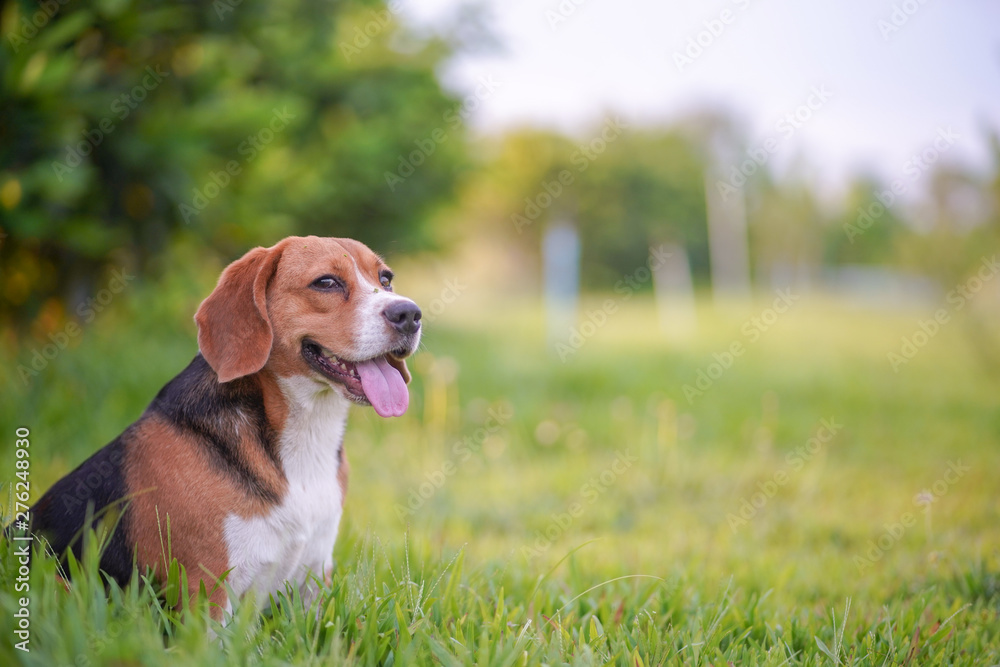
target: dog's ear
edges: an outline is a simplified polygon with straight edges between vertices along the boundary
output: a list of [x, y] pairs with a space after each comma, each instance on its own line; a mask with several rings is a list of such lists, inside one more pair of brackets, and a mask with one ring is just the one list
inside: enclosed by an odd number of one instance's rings
[[215, 289], [201, 304], [195, 316], [198, 329], [198, 342], [202, 355], [217, 374], [220, 382], [225, 382], [257, 372], [266, 364], [272, 347], [273, 333], [267, 310], [266, 295], [267, 286], [274, 274], [281, 254], [281, 246], [269, 248], [259, 247], [251, 250], [224, 270]]
[[399, 359], [391, 355], [386, 355], [387, 362], [394, 368], [399, 371], [406, 384], [409, 384], [411, 380], [411, 375], [406, 364], [404, 359]]

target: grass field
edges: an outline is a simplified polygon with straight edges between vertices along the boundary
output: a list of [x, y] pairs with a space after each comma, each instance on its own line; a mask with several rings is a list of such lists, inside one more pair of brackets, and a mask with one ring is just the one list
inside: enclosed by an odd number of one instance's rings
[[[175, 612], [163, 600], [172, 593], [140, 579], [107, 597], [88, 561], [68, 592], [54, 582], [55, 562], [37, 558], [30, 573], [31, 652], [15, 651], [16, 571], [6, 543], [0, 549], [0, 663], [35, 665], [602, 664], [643, 665], [997, 665], [1000, 653], [1000, 381], [984, 372], [958, 317], [895, 373], [886, 358], [928, 313], [866, 310], [818, 297], [805, 298], [753, 340], [745, 334], [746, 314], [700, 310], [701, 331], [690, 343], [663, 343], [651, 305], [638, 295], [621, 306], [565, 363], [546, 349], [537, 308], [478, 299], [470, 292], [428, 325], [423, 349], [413, 360], [412, 403], [405, 417], [384, 422], [368, 410], [352, 413], [346, 445], [352, 468], [346, 512], [336, 550], [337, 574], [319, 609], [303, 610], [296, 599], [283, 599], [263, 614], [245, 602], [227, 627], [209, 627], [204, 607]], [[196, 351], [189, 313], [205, 287], [193, 280], [161, 292], [139, 284], [93, 321], [26, 387], [15, 371], [45, 339], [7, 343], [1, 379], [0, 458], [5, 517], [14, 472], [14, 428], [30, 427], [32, 499], [135, 419], [162, 384], [182, 368]], [[737, 341], [745, 351], [720, 372], [709, 367]], [[684, 385], [695, 385], [703, 370], [702, 395], [686, 397]], [[750, 314], [761, 314], [772, 299], [767, 297]]]

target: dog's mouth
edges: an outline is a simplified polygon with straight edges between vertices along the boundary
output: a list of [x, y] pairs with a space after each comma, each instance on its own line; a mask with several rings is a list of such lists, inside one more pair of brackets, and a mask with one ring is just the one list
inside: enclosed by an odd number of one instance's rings
[[302, 356], [313, 369], [329, 380], [343, 386], [349, 399], [361, 405], [371, 405], [381, 417], [401, 416], [408, 409], [409, 396], [403, 373], [402, 357], [408, 354], [408, 350], [399, 350], [371, 359], [353, 362], [338, 357], [329, 350], [311, 340], [304, 340], [302, 344]]

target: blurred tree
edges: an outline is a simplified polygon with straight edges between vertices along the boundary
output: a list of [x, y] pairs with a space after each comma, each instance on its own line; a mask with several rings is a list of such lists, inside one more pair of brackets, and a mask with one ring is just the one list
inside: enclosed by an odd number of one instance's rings
[[985, 370], [1000, 379], [1000, 338], [996, 335], [1000, 324], [995, 306], [1000, 295], [1000, 282], [996, 273], [994, 260], [1000, 249], [1000, 138], [994, 130], [983, 141], [988, 147], [992, 163], [985, 174], [953, 164], [939, 164], [929, 173], [926, 199], [916, 212], [923, 232], [906, 238], [900, 253], [903, 265], [937, 279], [943, 291], [942, 304], [957, 319], [961, 321]]
[[823, 261], [829, 265], [881, 265], [898, 263], [901, 239], [912, 232], [898, 213], [899, 209], [890, 202], [888, 208], [879, 198], [879, 194], [889, 189], [874, 177], [859, 177], [850, 187], [841, 214], [834, 217], [826, 228], [823, 249]]
[[[596, 268], [588, 273], [593, 286], [613, 284], [624, 275], [631, 274], [648, 260], [651, 246], [672, 243], [685, 247], [689, 255], [692, 272], [697, 278], [707, 278], [709, 265], [704, 186], [704, 162], [689, 138], [677, 130], [636, 130], [623, 135], [620, 139], [609, 143], [605, 155], [597, 155], [580, 174], [577, 192], [578, 220], [584, 240], [583, 262]], [[582, 169], [584, 164], [579, 158], [575, 163]]]
[[656, 128], [633, 131], [612, 117], [582, 139], [537, 131], [523, 131], [509, 134], [497, 149], [497, 156], [483, 174], [495, 185], [496, 224], [508, 226], [524, 244], [536, 251], [547, 223], [562, 219], [572, 221], [580, 232], [582, 244], [583, 287], [607, 289], [648, 261], [651, 246], [671, 242], [685, 246], [692, 255], [693, 270], [700, 276], [707, 275], [708, 260], [702, 159], [684, 135], [676, 130]]
[[183, 229], [230, 258], [254, 244], [269, 244], [292, 233], [359, 237], [378, 249], [427, 247], [437, 241], [428, 222], [430, 212], [452, 193], [464, 154], [464, 107], [441, 89], [434, 71], [454, 50], [447, 37], [416, 37], [402, 28], [397, 15], [381, 2], [357, 0], [215, 0], [205, 3], [121, 0], [31, 2], [6, 0], [0, 3], [0, 227], [7, 238], [0, 239], [0, 314], [24, 323], [53, 301], [77, 301], [93, 293], [110, 266], [148, 267], [171, 237]]
[[788, 180], [776, 183], [766, 171], [757, 180], [750, 215], [750, 228], [751, 246], [754, 250], [754, 261], [757, 284], [783, 287], [813, 280], [818, 275], [822, 258], [824, 229], [822, 211], [811, 189], [803, 182]]
[[943, 285], [952, 284], [964, 278], [965, 274], [989, 246], [981, 245], [994, 233], [990, 219], [992, 203], [988, 180], [981, 175], [956, 166], [938, 165], [927, 177], [926, 197], [915, 213], [923, 233], [908, 240], [903, 249], [903, 259], [906, 264], [940, 280]]
[[[970, 254], [970, 265], [979, 269], [984, 258], [995, 258], [1000, 248], [1000, 134], [994, 131], [989, 134], [988, 142], [992, 165], [983, 190], [985, 210], [985, 223], [973, 231], [970, 246], [976, 249]], [[995, 308], [984, 308], [975, 312], [967, 321], [967, 331], [985, 368], [991, 372], [994, 378], [1000, 378], [1000, 338], [997, 334], [1000, 322]], [[992, 303], [996, 303], [996, 297], [1000, 292], [1000, 288], [994, 283], [988, 292], [994, 296]], [[996, 280], [999, 276], [994, 276], [991, 280]]]

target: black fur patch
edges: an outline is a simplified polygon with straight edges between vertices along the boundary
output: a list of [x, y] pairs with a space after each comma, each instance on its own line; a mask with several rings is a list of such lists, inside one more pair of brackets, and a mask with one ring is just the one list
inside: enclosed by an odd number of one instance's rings
[[31, 530], [34, 535], [47, 541], [54, 553], [61, 555], [70, 547], [77, 558], [81, 558], [83, 541], [82, 537], [88, 511], [92, 517], [91, 527], [106, 521], [109, 528], [117, 524], [102, 554], [100, 568], [122, 586], [130, 579], [133, 566], [133, 552], [127, 537], [130, 533], [128, 522], [126, 487], [122, 469], [125, 451], [125, 442], [130, 431], [126, 431], [52, 486], [31, 509]]
[[[246, 492], [270, 503], [278, 502], [278, 492], [253, 473], [237, 434], [239, 429], [252, 428], [256, 442], [275, 465], [280, 467], [277, 450], [278, 435], [267, 421], [262, 392], [256, 378], [240, 378], [224, 385], [199, 353], [185, 370], [163, 387], [144, 414], [156, 413], [183, 430], [197, 435], [220, 471], [234, 478]], [[126, 486], [123, 470], [127, 449], [139, 419], [120, 436], [89, 458], [50, 488], [31, 509], [31, 531], [37, 538], [46, 540], [55, 553], [62, 555], [70, 547], [77, 558], [81, 558], [83, 529], [89, 512], [93, 518], [91, 525], [118, 519], [117, 528], [112, 534], [101, 558], [101, 569], [122, 586], [130, 579], [135, 561]]]
[[218, 470], [234, 478], [249, 495], [256, 495], [268, 504], [279, 501], [278, 492], [254, 474], [242, 448], [238, 432], [249, 424], [255, 433], [257, 443], [276, 466], [280, 466], [277, 451], [277, 435], [267, 421], [262, 392], [257, 381], [251, 377], [237, 379], [221, 385], [215, 373], [199, 353], [189, 366], [162, 389], [147, 410], [158, 413], [171, 422], [198, 435], [215, 462]]

